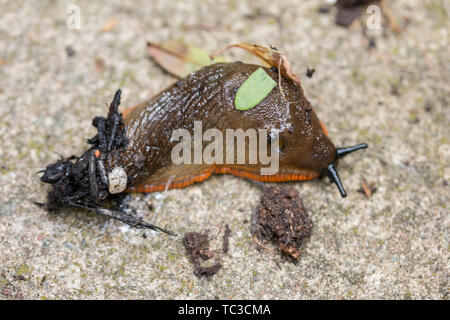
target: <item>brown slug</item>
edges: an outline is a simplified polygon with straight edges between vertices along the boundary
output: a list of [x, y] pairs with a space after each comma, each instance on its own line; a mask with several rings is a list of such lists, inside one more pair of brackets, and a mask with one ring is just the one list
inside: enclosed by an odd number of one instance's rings
[[[301, 87], [289, 79], [283, 78], [281, 83], [284, 96], [275, 88], [255, 107], [245, 111], [237, 110], [234, 104], [235, 93], [243, 83], [259, 66], [237, 62], [216, 64], [205, 67], [174, 84], [148, 101], [126, 110], [123, 113], [128, 143], [125, 149], [114, 152], [109, 155], [107, 162], [108, 168], [121, 167], [125, 169], [132, 182], [125, 191], [138, 192], [150, 192], [173, 188], [181, 188], [206, 179], [214, 173], [228, 173], [238, 176], [265, 182], [299, 181], [315, 179], [323, 174], [330, 174], [338, 186], [342, 196], [346, 195], [335, 169], [338, 159], [349, 152], [367, 147], [365, 144], [343, 149], [336, 149], [324, 130], [311, 105], [304, 95]], [[202, 121], [203, 129], [216, 128], [225, 133], [225, 129], [279, 129], [279, 140], [281, 145], [278, 173], [271, 175], [260, 175], [261, 164], [192, 164], [174, 165], [171, 160], [171, 150], [175, 144], [171, 139], [172, 130], [181, 128], [193, 131], [194, 121]], [[266, 73], [278, 82], [278, 71], [265, 68]]]
[[[48, 165], [41, 180], [54, 186], [49, 193], [47, 206], [50, 210], [66, 205], [85, 208], [119, 220], [138, 228], [148, 228], [166, 231], [130, 214], [103, 208], [98, 205], [109, 199], [117, 199], [116, 195], [124, 192], [151, 192], [174, 188], [183, 188], [195, 182], [203, 181], [213, 174], [229, 174], [264, 182], [304, 181], [327, 175], [334, 181], [343, 198], [346, 194], [335, 168], [339, 159], [356, 150], [367, 148], [366, 143], [344, 148], [335, 148], [304, 94], [299, 82], [281, 74], [277, 68], [263, 68], [267, 78], [273, 84], [255, 105], [245, 110], [238, 110], [236, 103], [239, 89], [261, 66], [236, 62], [214, 64], [203, 68], [187, 76], [147, 101], [136, 106], [125, 110], [122, 114], [118, 112], [121, 90], [117, 91], [106, 118], [97, 116], [92, 123], [98, 130], [98, 134], [87, 141], [93, 146], [79, 157], [70, 157]], [[209, 144], [202, 141], [200, 147], [195, 146], [196, 124], [201, 123], [203, 132], [212, 129], [225, 136], [230, 129], [241, 129], [245, 132], [250, 129], [267, 130], [278, 129], [278, 135], [265, 137], [262, 145], [271, 156], [277, 154], [278, 170], [273, 174], [260, 174], [265, 164], [261, 159], [251, 160], [250, 151], [245, 154], [244, 160], [236, 161], [239, 155], [233, 152], [231, 161], [208, 162], [202, 158], [196, 160], [194, 155], [194, 163], [175, 164], [171, 156], [177, 142], [173, 138], [173, 132], [180, 129], [194, 136], [194, 146], [188, 144], [191, 149], [200, 148], [200, 152], [205, 151]], [[229, 144], [227, 139], [224, 150], [228, 150]], [[262, 137], [262, 131], [258, 131], [258, 138]]]

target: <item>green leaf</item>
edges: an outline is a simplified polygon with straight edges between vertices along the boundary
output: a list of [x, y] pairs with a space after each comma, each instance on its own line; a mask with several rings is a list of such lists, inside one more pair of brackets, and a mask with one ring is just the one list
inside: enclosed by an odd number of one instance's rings
[[249, 77], [239, 88], [236, 94], [234, 102], [236, 108], [243, 111], [248, 110], [254, 107], [262, 101], [271, 91], [277, 84], [262, 68], [258, 68], [255, 72], [252, 73]]

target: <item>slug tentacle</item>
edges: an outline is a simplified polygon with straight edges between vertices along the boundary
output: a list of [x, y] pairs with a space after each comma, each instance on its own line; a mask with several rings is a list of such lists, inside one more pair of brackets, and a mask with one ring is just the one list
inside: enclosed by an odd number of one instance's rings
[[342, 158], [350, 153], [351, 153], [355, 151], [368, 148], [368, 146], [366, 143], [362, 143], [354, 146], [345, 147], [336, 149], [336, 156], [338, 159]]
[[338, 148], [336, 148], [336, 161], [327, 166], [327, 172], [330, 177], [332, 180], [336, 185], [342, 197], [346, 197], [347, 195], [343, 187], [342, 183], [340, 179], [337, 171], [335, 167], [338, 159], [340, 159], [349, 154], [355, 151], [367, 148], [369, 146], [365, 143], [362, 143], [357, 145], [353, 146]]
[[336, 185], [342, 197], [346, 197], [347, 195], [346, 191], [345, 191], [339, 176], [337, 170], [336, 172], [335, 165], [333, 164], [329, 164], [327, 168], [329, 175], [332, 180]]

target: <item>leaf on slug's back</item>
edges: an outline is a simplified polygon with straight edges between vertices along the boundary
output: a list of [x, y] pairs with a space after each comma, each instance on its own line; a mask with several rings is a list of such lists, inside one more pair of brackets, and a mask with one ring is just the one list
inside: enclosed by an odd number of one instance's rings
[[271, 91], [277, 84], [262, 68], [258, 68], [256, 71], [251, 74], [239, 88], [237, 91], [234, 102], [236, 108], [243, 111], [248, 110], [254, 107], [264, 99]]
[[224, 51], [230, 48], [234, 47], [238, 47], [245, 50], [249, 52], [257, 57], [265, 63], [272, 67], [278, 68], [281, 73], [284, 77], [288, 78], [300, 85], [301, 83], [299, 76], [294, 73], [286, 56], [274, 48], [269, 48], [254, 44], [242, 43], [238, 43], [236, 44], [232, 44], [214, 53], [209, 57], [213, 58]]
[[226, 62], [226, 58], [218, 57], [211, 59], [209, 53], [197, 47], [179, 42], [173, 41], [169, 41], [161, 44], [151, 43], [147, 42], [147, 50], [150, 55], [164, 70], [177, 77], [182, 78], [195, 71], [205, 66], [219, 62]]

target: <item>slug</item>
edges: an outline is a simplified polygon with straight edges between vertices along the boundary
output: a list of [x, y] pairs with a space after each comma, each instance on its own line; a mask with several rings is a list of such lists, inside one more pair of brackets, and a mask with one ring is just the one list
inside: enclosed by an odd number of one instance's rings
[[[125, 191], [138, 192], [148, 192], [161, 191], [167, 188], [181, 188], [206, 179], [214, 173], [229, 173], [237, 176], [265, 182], [299, 181], [314, 179], [327, 172], [337, 184], [342, 196], [346, 195], [335, 169], [338, 159], [350, 152], [367, 146], [359, 145], [355, 147], [336, 149], [327, 135], [309, 102], [305, 97], [301, 88], [288, 79], [282, 81], [284, 98], [278, 90], [274, 89], [255, 107], [246, 111], [238, 111], [233, 103], [237, 91], [244, 82], [260, 66], [238, 62], [236, 63], [222, 63], [205, 67], [178, 82], [146, 102], [122, 112], [129, 142], [125, 149], [111, 153], [107, 163], [110, 168], [119, 167], [125, 168], [132, 182]], [[278, 173], [271, 175], [259, 175], [261, 165], [218, 164], [194, 164], [174, 165], [171, 160], [171, 150], [175, 144], [171, 139], [172, 130], [181, 128], [193, 131], [194, 121], [202, 121], [204, 131], [210, 128], [216, 128], [225, 133], [225, 129], [259, 129], [278, 128], [281, 148]], [[276, 70], [264, 69], [267, 74], [278, 82], [278, 74]]]
[[[279, 74], [277, 68], [261, 68], [275, 83], [274, 87], [253, 107], [243, 111], [236, 108], [236, 96], [239, 89], [261, 66], [239, 62], [213, 64], [188, 75], [149, 100], [119, 113], [120, 90], [116, 93], [107, 118], [96, 117], [93, 122], [99, 134], [89, 141], [93, 146], [80, 157], [62, 160], [44, 170], [42, 181], [53, 184], [54, 188], [48, 196], [54, 202], [92, 208], [113, 194], [124, 192], [151, 192], [183, 187], [205, 180], [214, 174], [228, 174], [264, 182], [278, 182], [311, 180], [327, 174], [334, 182], [343, 198], [346, 194], [336, 170], [339, 161], [343, 156], [360, 149], [367, 148], [366, 144], [336, 149], [299, 84]], [[174, 130], [181, 129], [194, 137], [197, 123], [201, 123], [203, 132], [213, 129], [225, 136], [228, 129], [241, 129], [245, 132], [249, 129], [278, 129], [277, 137], [268, 136], [266, 143], [268, 149], [267, 154], [278, 156], [278, 171], [274, 174], [261, 174], [261, 170], [265, 165], [259, 160], [250, 164], [248, 152], [243, 163], [229, 163], [224, 160], [217, 163], [208, 163], [203, 159], [190, 163], [175, 164], [171, 156], [173, 149], [180, 141], [172, 138]], [[277, 139], [277, 148], [271, 148], [273, 139]], [[200, 152], [211, 142], [202, 142]]]

